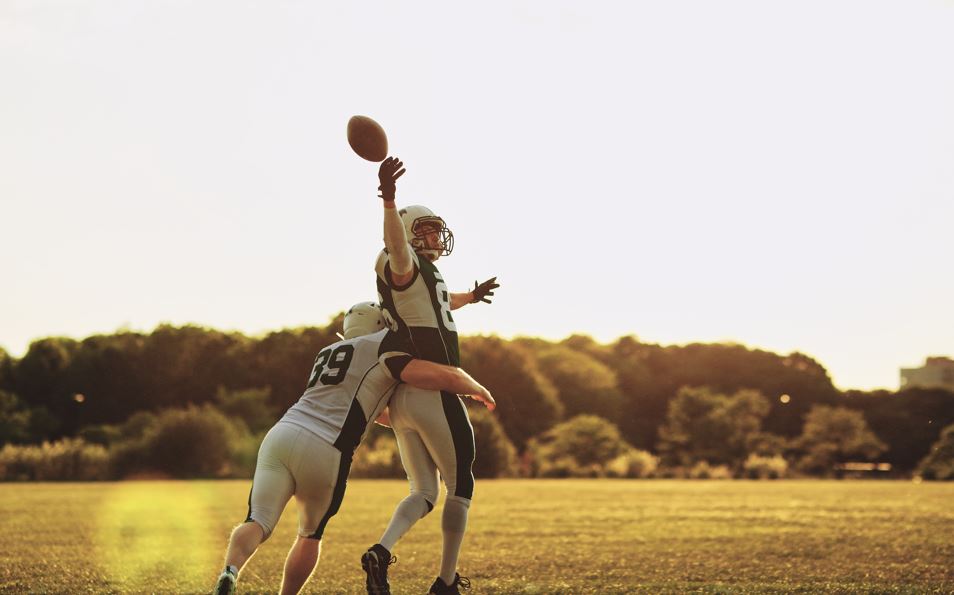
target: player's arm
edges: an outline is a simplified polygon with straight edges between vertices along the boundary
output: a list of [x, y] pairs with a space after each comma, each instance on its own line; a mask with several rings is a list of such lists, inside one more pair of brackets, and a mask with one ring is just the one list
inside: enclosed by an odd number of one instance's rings
[[481, 385], [467, 373], [463, 369], [418, 359], [413, 359], [404, 369], [401, 374], [401, 380], [418, 388], [432, 390], [440, 390], [470, 397], [481, 402], [491, 411], [497, 406], [489, 390]]
[[473, 290], [465, 293], [450, 293], [450, 309], [455, 310], [467, 304], [480, 302], [491, 303], [490, 297], [494, 296], [494, 290], [500, 286], [496, 281], [496, 276], [482, 283], [475, 282], [475, 286]]
[[482, 386], [466, 372], [459, 368], [413, 358], [406, 354], [389, 354], [385, 359], [386, 366], [393, 377], [420, 389], [431, 390], [440, 390], [470, 397], [483, 403], [491, 411], [497, 406], [489, 390]]
[[387, 251], [392, 284], [396, 286], [406, 285], [413, 278], [414, 270], [414, 264], [403, 223], [397, 210], [395, 202], [396, 186], [396, 180], [405, 173], [402, 162], [396, 158], [390, 157], [381, 164], [379, 170], [380, 196], [383, 200], [384, 212], [384, 240]]

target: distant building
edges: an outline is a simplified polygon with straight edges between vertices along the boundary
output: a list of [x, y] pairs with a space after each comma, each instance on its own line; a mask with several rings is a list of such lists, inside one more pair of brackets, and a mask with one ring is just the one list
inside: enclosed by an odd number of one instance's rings
[[954, 391], [954, 359], [936, 356], [927, 358], [924, 366], [919, 368], [902, 368], [900, 373], [901, 377], [901, 388], [941, 388]]

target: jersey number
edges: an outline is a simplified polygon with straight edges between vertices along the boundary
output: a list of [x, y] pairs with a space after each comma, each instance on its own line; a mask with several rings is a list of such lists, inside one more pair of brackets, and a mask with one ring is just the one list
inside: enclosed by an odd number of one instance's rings
[[[311, 388], [319, 381], [325, 385], [338, 385], [344, 380], [353, 357], [354, 349], [352, 345], [344, 344], [333, 350], [329, 348], [322, 351], [317, 355], [308, 383], [307, 388]], [[324, 372], [327, 366], [328, 371]]]
[[448, 330], [456, 332], [456, 324], [451, 314], [448, 288], [439, 274], [435, 274], [435, 285], [434, 289], [441, 311], [441, 325]]

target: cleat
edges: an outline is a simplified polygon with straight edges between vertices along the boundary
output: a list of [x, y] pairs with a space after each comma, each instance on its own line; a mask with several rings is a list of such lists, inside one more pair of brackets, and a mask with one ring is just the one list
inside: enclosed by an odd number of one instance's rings
[[219, 577], [213, 592], [213, 595], [235, 595], [236, 591], [236, 577], [232, 574], [228, 572], [223, 572]]
[[469, 590], [471, 585], [470, 581], [467, 577], [462, 577], [458, 574], [455, 574], [455, 578], [451, 585], [445, 584], [443, 580], [439, 577], [434, 582], [429, 591], [428, 595], [460, 595], [460, 589]]
[[361, 564], [366, 574], [366, 586], [368, 595], [391, 595], [390, 587], [387, 576], [389, 566], [397, 561], [397, 558], [391, 554], [388, 550], [379, 544], [376, 544], [361, 556]]

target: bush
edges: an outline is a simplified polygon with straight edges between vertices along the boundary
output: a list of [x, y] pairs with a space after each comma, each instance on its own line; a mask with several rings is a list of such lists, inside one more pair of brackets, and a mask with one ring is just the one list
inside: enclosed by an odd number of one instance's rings
[[646, 451], [633, 449], [628, 452], [613, 459], [606, 464], [605, 469], [607, 477], [632, 478], [645, 478], [653, 476], [658, 467], [658, 458]]
[[40, 445], [26, 445], [22, 446], [6, 445], [0, 452], [0, 479], [7, 481], [80, 481], [103, 480], [110, 478], [110, 460], [108, 451], [101, 445], [88, 444], [79, 439], [65, 439], [54, 443], [45, 442]]
[[233, 456], [239, 448], [243, 435], [224, 414], [213, 407], [206, 405], [201, 407], [190, 406], [184, 409], [172, 409], [161, 412], [156, 421], [155, 430], [147, 434], [145, 443], [148, 453], [148, 469], [159, 471], [178, 478], [219, 477], [231, 474]]
[[98, 444], [107, 447], [121, 439], [121, 432], [119, 426], [101, 424], [99, 425], [86, 426], [79, 431], [78, 436], [86, 442], [92, 444]]
[[387, 434], [381, 434], [375, 439], [370, 438], [356, 451], [351, 468], [351, 477], [360, 478], [405, 478], [406, 474], [402, 465], [396, 439], [389, 431]]
[[228, 476], [234, 478], [252, 478], [256, 467], [258, 451], [267, 431], [257, 434], [246, 433], [240, 436], [236, 442], [235, 447], [232, 453]]
[[778, 479], [783, 478], [787, 475], [788, 469], [788, 463], [784, 458], [778, 455], [769, 457], [752, 454], [748, 457], [743, 466], [743, 471], [744, 477], [752, 479]]
[[610, 461], [634, 449], [622, 439], [616, 426], [608, 421], [593, 415], [581, 415], [558, 425], [530, 441], [527, 447], [530, 474], [545, 477], [600, 477], [606, 474], [606, 466]]
[[719, 480], [732, 479], [732, 471], [725, 465], [711, 465], [705, 461], [699, 461], [688, 470], [688, 479], [712, 479]]
[[842, 407], [832, 407], [816, 405], [811, 408], [806, 418], [802, 434], [792, 445], [803, 454], [798, 463], [799, 469], [807, 473], [829, 476], [835, 473], [837, 464], [855, 460], [870, 461], [886, 450], [887, 446], [880, 441], [870, 430], [862, 412]]

